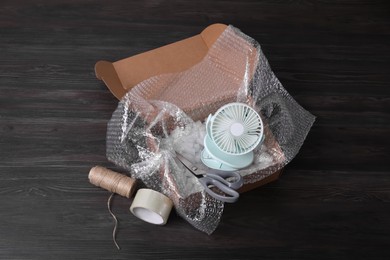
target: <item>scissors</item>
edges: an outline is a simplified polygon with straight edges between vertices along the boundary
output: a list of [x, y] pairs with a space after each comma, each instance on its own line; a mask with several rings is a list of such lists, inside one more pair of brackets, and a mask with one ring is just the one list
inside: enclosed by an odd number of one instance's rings
[[[176, 159], [182, 164], [193, 174], [199, 178], [199, 181], [205, 189], [205, 190], [209, 195], [218, 200], [229, 203], [233, 203], [237, 201], [239, 197], [239, 194], [236, 190], [241, 187], [243, 183], [243, 179], [241, 175], [236, 172], [226, 172], [222, 171], [214, 173], [207, 173], [201, 169], [200, 169], [180, 154], [176, 152]], [[208, 187], [212, 185], [215, 186], [224, 193], [227, 195], [221, 195], [215, 192]], [[232, 177], [236, 180], [232, 182], [227, 180]], [[204, 177], [198, 177], [202, 175]]]

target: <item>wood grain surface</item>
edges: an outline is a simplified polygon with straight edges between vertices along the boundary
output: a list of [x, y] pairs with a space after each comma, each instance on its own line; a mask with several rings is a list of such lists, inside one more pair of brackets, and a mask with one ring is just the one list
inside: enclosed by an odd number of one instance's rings
[[[390, 55], [390, 6], [388, 1], [314, 1], [308, 0], [294, 1], [216, 0], [182, 1], [154, 0], [134, 1], [42, 0], [34, 1], [4, 0], [0, 5], [0, 259], [390, 259]], [[106, 208], [107, 192], [91, 185], [87, 177], [89, 169], [96, 164], [116, 169], [105, 157], [106, 124], [117, 105], [117, 101], [100, 81], [95, 78], [93, 67], [98, 59], [114, 61], [197, 34], [205, 27], [216, 22], [232, 24], [257, 40], [261, 45], [275, 73], [285, 87], [302, 106], [318, 117], [299, 154], [287, 167], [279, 180], [242, 195], [238, 203], [227, 205], [218, 230], [209, 236], [196, 230], [173, 213], [166, 226], [149, 225], [129, 214], [130, 200], [116, 196], [112, 207], [121, 222], [117, 238], [123, 250], [117, 251], [111, 239], [113, 222]]]

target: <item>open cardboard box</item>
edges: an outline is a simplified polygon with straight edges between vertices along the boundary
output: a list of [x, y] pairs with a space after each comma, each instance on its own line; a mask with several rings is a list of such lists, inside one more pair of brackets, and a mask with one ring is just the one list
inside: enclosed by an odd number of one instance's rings
[[[96, 77], [104, 82], [109, 89], [116, 98], [121, 99], [131, 88], [144, 80], [156, 75], [180, 72], [185, 71], [201, 61], [205, 56], [209, 49], [222, 33], [226, 29], [227, 25], [221, 24], [212, 24], [206, 28], [199, 34], [189, 38], [149, 51], [133, 56], [115, 62], [103, 61], [98, 61], [95, 66]], [[244, 185], [238, 192], [244, 192], [258, 187], [275, 180], [280, 176], [282, 170], [279, 170], [269, 176], [257, 182]]]

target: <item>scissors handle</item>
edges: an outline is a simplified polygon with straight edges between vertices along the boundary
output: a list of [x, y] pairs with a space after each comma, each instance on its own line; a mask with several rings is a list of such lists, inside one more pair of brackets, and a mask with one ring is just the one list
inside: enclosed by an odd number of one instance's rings
[[[199, 182], [204, 186], [205, 190], [209, 195], [218, 200], [229, 203], [233, 203], [237, 201], [239, 197], [239, 193], [233, 189], [227, 186], [221, 182], [215, 179], [205, 176], [206, 177], [199, 178]], [[213, 185], [219, 189], [228, 196], [218, 194], [209, 188], [210, 185]]]
[[[235, 190], [239, 189], [243, 184], [243, 179], [241, 175], [239, 173], [235, 172], [219, 171], [221, 172], [214, 173], [210, 173], [206, 175], [209, 177], [215, 179], [232, 189]], [[231, 179], [229, 178], [233, 178], [234, 181], [229, 181], [226, 179]]]
[[[242, 186], [243, 182], [242, 176], [237, 173], [233, 172], [219, 172], [218, 174], [210, 173], [206, 176], [199, 179], [199, 181], [204, 187], [206, 192], [213, 197], [224, 202], [233, 203], [237, 201], [239, 197], [239, 193], [235, 190]], [[227, 195], [221, 195], [215, 192], [209, 188], [210, 184], [216, 187], [220, 190]], [[229, 178], [233, 176], [236, 180], [233, 182], [226, 181], [228, 177]]]

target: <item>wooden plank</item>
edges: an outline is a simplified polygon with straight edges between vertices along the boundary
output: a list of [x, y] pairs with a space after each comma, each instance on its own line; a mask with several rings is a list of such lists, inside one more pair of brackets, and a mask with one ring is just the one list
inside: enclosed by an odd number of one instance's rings
[[[338, 259], [390, 259], [390, 205], [389, 129], [390, 35], [389, 3], [381, 0], [327, 1], [235, 1], [231, 0], [169, 1], [136, 1], [114, 0], [106, 4], [100, 1], [61, 0], [56, 1], [2, 1], [0, 8], [0, 259]], [[206, 26], [215, 22], [231, 23], [259, 41], [276, 75], [296, 100], [318, 117], [299, 154], [285, 169], [280, 179], [259, 188], [242, 194], [239, 202], [227, 205], [218, 229], [210, 236], [196, 230], [174, 213], [166, 226], [153, 226], [138, 220], [129, 213], [130, 199], [114, 197], [113, 208], [120, 221], [118, 237], [122, 250], [117, 251], [111, 239], [113, 222], [106, 208], [107, 192], [89, 184], [87, 177], [90, 168], [98, 164], [118, 170], [105, 157], [106, 124], [117, 105], [116, 101], [103, 84], [95, 78], [93, 67], [97, 60], [118, 60], [198, 34]]]

